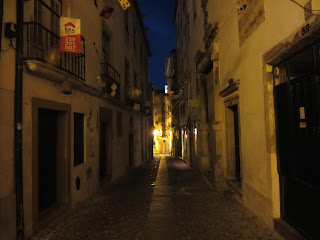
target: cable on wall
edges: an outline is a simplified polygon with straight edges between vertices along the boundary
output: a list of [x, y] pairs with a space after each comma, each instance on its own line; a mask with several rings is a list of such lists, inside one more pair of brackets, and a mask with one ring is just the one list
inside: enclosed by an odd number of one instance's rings
[[312, 14], [314, 15], [318, 15], [319, 17], [320, 14], [316, 14], [312, 12], [320, 12], [320, 10], [314, 10], [307, 8], [295, 0], [288, 0], [296, 4], [300, 7]]
[[231, 16], [234, 10], [237, 5], [237, 0], [229, 14], [228, 15], [228, 16], [225, 20], [221, 26], [222, 27], [218, 27], [218, 29], [222, 29]]

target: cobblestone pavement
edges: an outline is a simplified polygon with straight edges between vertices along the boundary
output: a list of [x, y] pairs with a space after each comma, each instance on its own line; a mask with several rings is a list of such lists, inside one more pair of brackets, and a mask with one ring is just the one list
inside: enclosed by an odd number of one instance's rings
[[[59, 218], [52, 224], [34, 236], [32, 240], [91, 240], [95, 239], [114, 240], [142, 240], [148, 216], [153, 190], [151, 184], [155, 182], [159, 163], [159, 159], [131, 171], [127, 176], [115, 184], [107, 185], [89, 199], [79, 204], [73, 209]], [[171, 157], [167, 157], [168, 185], [171, 194], [172, 206], [176, 221], [175, 227], [178, 240], [283, 240], [279, 235], [275, 233], [250, 212], [228, 194], [212, 191], [200, 175], [181, 160]]]
[[172, 192], [172, 198], [175, 208], [177, 220], [177, 230], [178, 240], [256, 240], [282, 240], [284, 239], [270, 229], [248, 210], [235, 200], [230, 194], [220, 193], [211, 190], [199, 174], [182, 161], [176, 158], [168, 158], [167, 162], [168, 168], [168, 174]]
[[105, 186], [97, 193], [85, 201], [81, 203], [69, 212], [62, 216], [49, 226], [41, 231], [31, 239], [35, 240], [91, 240], [95, 239], [114, 240], [131, 240], [140, 239], [142, 235], [144, 226], [146, 221], [151, 200], [153, 189], [152, 183], [155, 182], [159, 164], [159, 160], [155, 160], [136, 169], [132, 169], [127, 176], [115, 184]]

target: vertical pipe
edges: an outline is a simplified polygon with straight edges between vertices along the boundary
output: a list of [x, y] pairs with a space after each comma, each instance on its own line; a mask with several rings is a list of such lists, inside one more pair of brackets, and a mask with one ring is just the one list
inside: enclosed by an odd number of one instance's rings
[[85, 44], [85, 39], [83, 39], [83, 58], [84, 56], [83, 60], [84, 58], [83, 69], [84, 67], [83, 79], [85, 79], [86, 75], [85, 77], [86, 73], [86, 59]]
[[26, 44], [27, 48], [26, 46], [27, 52], [27, 56], [30, 57], [30, 46], [31, 48], [30, 43], [30, 34], [29, 36], [30, 32], [30, 31], [29, 27], [30, 29], [30, 24], [28, 24], [26, 25], [27, 31], [27, 40]]
[[23, 21], [24, 7], [23, 0], [17, 0], [16, 3], [17, 7], [16, 11], [17, 15], [17, 25], [16, 32], [17, 30], [16, 45], [16, 53], [15, 88], [14, 113], [14, 119], [15, 123], [14, 128], [14, 142], [15, 148], [14, 152], [15, 164], [15, 181], [16, 203], [16, 219], [17, 239], [22, 240], [24, 237], [24, 226], [23, 193], [23, 170], [22, 147], [22, 113], [23, 81]]
[[[0, 41], [2, 38], [2, 26], [3, 12], [3, 0], [0, 0], [0, 24], [1, 22], [0, 27]], [[0, 43], [0, 50], [1, 48], [2, 44], [1, 46], [1, 40]]]

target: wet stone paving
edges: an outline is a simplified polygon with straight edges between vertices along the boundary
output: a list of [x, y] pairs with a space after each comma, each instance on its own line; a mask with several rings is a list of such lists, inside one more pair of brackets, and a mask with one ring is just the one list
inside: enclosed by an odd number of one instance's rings
[[[144, 233], [148, 218], [151, 201], [157, 201], [158, 198], [152, 198], [153, 191], [159, 165], [159, 158], [155, 157], [155, 160], [130, 171], [127, 176], [121, 179], [117, 183], [107, 185], [87, 200], [81, 203], [35, 235], [32, 239], [37, 240], [71, 240], [80, 239], [131, 240], [153, 240], [144, 238]], [[185, 162], [173, 157], [161, 157], [161, 161], [166, 161], [165, 167], [158, 171], [167, 171], [168, 184], [170, 203], [170, 209], [173, 213], [175, 222], [175, 236], [165, 236], [163, 240], [254, 240], [284, 240], [233, 198], [229, 193], [217, 192], [211, 189], [198, 172], [192, 169]], [[160, 182], [158, 178], [156, 184]]]
[[174, 203], [177, 221], [177, 240], [268, 240], [283, 240], [283, 238], [273, 231], [253, 214], [239, 203], [232, 195], [229, 191], [219, 192], [212, 190], [200, 175], [183, 162], [174, 158], [168, 159], [168, 172], [172, 193], [172, 199]]
[[87, 200], [79, 204], [70, 212], [58, 219], [52, 224], [38, 233], [32, 240], [91, 240], [95, 239], [112, 240], [135, 240], [141, 238], [143, 227], [145, 223], [152, 196], [153, 188], [152, 184], [156, 179], [159, 162], [160, 161], [156, 160], [152, 162], [145, 164], [138, 168], [129, 171], [126, 177], [120, 179], [117, 183], [104, 186], [99, 192], [95, 194]]

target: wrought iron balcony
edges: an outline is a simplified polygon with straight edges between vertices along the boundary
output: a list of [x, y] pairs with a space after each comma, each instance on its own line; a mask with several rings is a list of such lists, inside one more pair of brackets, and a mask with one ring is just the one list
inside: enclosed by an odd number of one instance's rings
[[102, 81], [103, 81], [105, 85], [104, 87], [104, 91], [111, 96], [116, 98], [119, 99], [120, 99], [120, 75], [111, 64], [107, 63], [102, 63], [102, 72], [101, 77], [102, 75]]
[[85, 39], [81, 36], [82, 44], [82, 53], [78, 54], [79, 53], [60, 52], [59, 45], [60, 38], [57, 34], [45, 27], [41, 24], [34, 22], [24, 22], [24, 58], [30, 60], [35, 60], [50, 64], [56, 67], [65, 71], [69, 74], [74, 76], [82, 80], [85, 80]]

